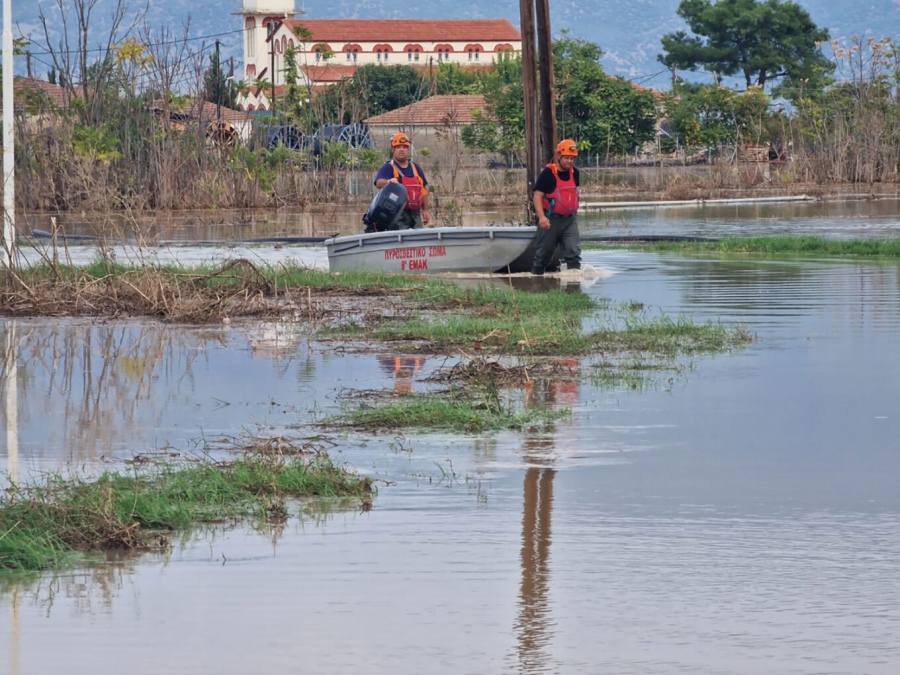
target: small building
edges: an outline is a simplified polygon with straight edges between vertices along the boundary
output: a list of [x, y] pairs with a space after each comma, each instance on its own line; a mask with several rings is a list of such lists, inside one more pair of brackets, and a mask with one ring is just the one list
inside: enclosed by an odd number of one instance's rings
[[[42, 80], [28, 77], [17, 77], [14, 81], [14, 110], [16, 114], [22, 116], [28, 125], [34, 127], [50, 122], [55, 116], [69, 108], [72, 92], [59, 85]], [[74, 96], [81, 97], [84, 93], [80, 87], [74, 90]]]
[[474, 166], [484, 159], [481, 153], [466, 148], [461, 141], [461, 131], [464, 126], [475, 121], [475, 111], [485, 111], [484, 95], [436, 95], [397, 109], [364, 120], [376, 147], [388, 153], [390, 148], [390, 136], [401, 131], [409, 135], [413, 145], [414, 155], [427, 148], [430, 163], [445, 166]]
[[207, 101], [190, 101], [186, 104], [166, 106], [161, 100], [152, 105], [152, 111], [172, 129], [182, 131], [194, 130], [205, 136], [210, 144], [231, 146], [237, 143], [247, 143], [251, 137], [253, 122], [253, 116], [241, 110], [236, 110]]

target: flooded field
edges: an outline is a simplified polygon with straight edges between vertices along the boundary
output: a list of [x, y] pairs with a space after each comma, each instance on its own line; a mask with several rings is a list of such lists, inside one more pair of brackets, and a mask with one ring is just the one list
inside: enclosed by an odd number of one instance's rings
[[[871, 237], [890, 236], [900, 228], [900, 202], [896, 198], [816, 201], [710, 204], [700, 208], [690, 205], [676, 207], [614, 208], [584, 211], [579, 216], [582, 234], [590, 236], [645, 236], [649, 234], [720, 237], [783, 234], [807, 234], [842, 237]], [[113, 215], [101, 221], [78, 214], [61, 215], [56, 222], [62, 233], [85, 237], [105, 237], [155, 245], [182, 245], [199, 242], [229, 242], [298, 237], [319, 238], [361, 232], [364, 206], [348, 204], [302, 208], [286, 207], [275, 210], [173, 212], [146, 217], [139, 223]], [[466, 226], [505, 225], [519, 223], [522, 218], [522, 209], [509, 207], [478, 207], [459, 214], [449, 212], [434, 221], [441, 226], [461, 225]], [[18, 224], [21, 232], [50, 232], [52, 227], [49, 215], [31, 215]]]
[[[349, 404], [347, 390], [385, 388], [417, 392], [432, 386], [425, 378], [453, 359], [396, 352], [358, 353], [311, 340], [296, 326], [283, 324], [182, 327], [148, 322], [2, 321], [0, 349], [18, 368], [5, 370], [1, 469], [22, 477], [48, 470], [120, 467], [137, 453], [217, 453], [226, 439], [248, 434], [320, 434], [332, 457], [382, 481], [371, 512], [308, 511], [279, 528], [192, 532], [167, 555], [147, 555], [65, 573], [0, 583], [0, 672], [266, 673], [557, 673], [886, 674], [900, 670], [900, 492], [896, 487], [900, 466], [900, 361], [895, 344], [900, 325], [900, 266], [896, 262], [715, 260], [609, 250], [586, 252], [584, 262], [610, 274], [579, 291], [598, 297], [636, 301], [669, 315], [745, 324], [758, 339], [740, 352], [698, 359], [637, 389], [562, 376], [534, 388], [545, 401], [574, 411], [550, 433], [367, 435], [309, 426]], [[628, 228], [665, 228], [653, 214], [627, 214]], [[838, 228], [838, 216], [805, 219], [791, 214], [798, 227]], [[770, 218], [733, 221], [731, 230], [765, 228]], [[707, 229], [697, 212], [685, 228]], [[871, 217], [890, 230], [888, 213]], [[859, 229], [858, 219], [846, 217], [846, 230]]]

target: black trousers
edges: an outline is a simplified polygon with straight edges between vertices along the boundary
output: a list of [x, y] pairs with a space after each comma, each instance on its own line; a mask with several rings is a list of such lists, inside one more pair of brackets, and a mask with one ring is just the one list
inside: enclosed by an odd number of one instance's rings
[[545, 230], [538, 225], [537, 232], [537, 242], [535, 258], [533, 264], [532, 273], [542, 274], [549, 263], [558, 245], [560, 252], [560, 259], [566, 263], [568, 269], [578, 269], [581, 265], [581, 256], [580, 235], [577, 222], [577, 214], [569, 216], [553, 216], [549, 218], [550, 228]]

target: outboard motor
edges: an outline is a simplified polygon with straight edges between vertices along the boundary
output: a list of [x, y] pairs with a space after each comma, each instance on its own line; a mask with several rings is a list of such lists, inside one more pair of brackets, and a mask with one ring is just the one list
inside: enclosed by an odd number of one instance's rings
[[398, 183], [388, 183], [376, 194], [363, 218], [363, 222], [366, 226], [365, 232], [377, 232], [389, 230], [397, 222], [405, 207], [408, 195], [406, 187]]

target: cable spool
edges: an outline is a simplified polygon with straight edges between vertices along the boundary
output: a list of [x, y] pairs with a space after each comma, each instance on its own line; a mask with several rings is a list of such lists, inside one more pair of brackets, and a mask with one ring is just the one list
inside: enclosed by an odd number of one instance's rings
[[206, 131], [206, 141], [208, 147], [223, 150], [232, 148], [236, 146], [238, 138], [237, 132], [229, 122], [225, 121], [209, 122]]

